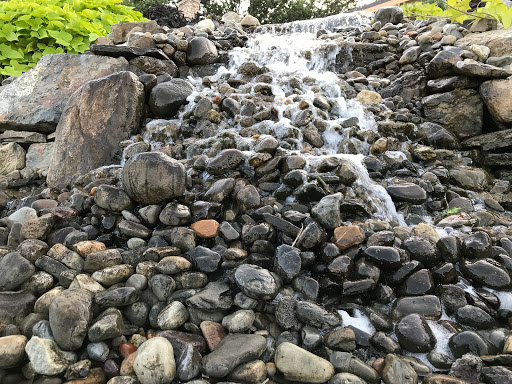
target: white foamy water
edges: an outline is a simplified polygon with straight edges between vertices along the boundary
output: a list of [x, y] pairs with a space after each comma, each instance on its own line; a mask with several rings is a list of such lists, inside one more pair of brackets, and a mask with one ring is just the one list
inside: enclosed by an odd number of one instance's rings
[[357, 309], [353, 309], [353, 316], [350, 316], [350, 314], [344, 310], [338, 310], [338, 313], [342, 316], [343, 322], [343, 327], [352, 326], [371, 335], [375, 332], [375, 327], [371, 323], [368, 317], [361, 311]]

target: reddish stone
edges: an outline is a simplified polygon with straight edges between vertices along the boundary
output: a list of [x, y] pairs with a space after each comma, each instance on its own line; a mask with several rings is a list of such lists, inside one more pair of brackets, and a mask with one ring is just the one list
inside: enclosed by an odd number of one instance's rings
[[196, 222], [191, 225], [191, 229], [196, 233], [197, 237], [202, 238], [212, 238], [217, 237], [220, 225], [216, 220], [201, 220]]
[[73, 245], [73, 250], [80, 254], [83, 258], [84, 257], [94, 252], [102, 251], [106, 249], [106, 247], [104, 243], [97, 241], [92, 240], [88, 240], [86, 241], [82, 241], [77, 243]]
[[382, 376], [383, 371], [385, 364], [385, 359], [381, 358], [377, 358], [372, 364], [372, 368], [373, 368]]
[[215, 322], [209, 321], [203, 321], [200, 325], [201, 330], [210, 350], [213, 351], [218, 344], [226, 335], [225, 331], [221, 324]]
[[119, 350], [121, 355], [126, 358], [127, 357], [131, 354], [135, 352], [137, 349], [137, 347], [130, 343], [126, 342], [125, 342], [120, 345]]
[[120, 371], [120, 375], [123, 376], [130, 376], [135, 374], [133, 366], [136, 354], [137, 353], [132, 353], [124, 359], [121, 365]]
[[365, 240], [365, 234], [362, 228], [358, 226], [342, 226], [334, 229], [334, 241], [340, 250], [344, 250], [361, 243]]

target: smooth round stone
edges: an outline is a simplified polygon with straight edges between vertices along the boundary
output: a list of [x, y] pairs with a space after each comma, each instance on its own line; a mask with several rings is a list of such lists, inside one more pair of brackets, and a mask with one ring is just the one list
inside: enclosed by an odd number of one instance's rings
[[459, 323], [478, 329], [487, 329], [496, 327], [496, 322], [494, 318], [489, 314], [482, 309], [478, 307], [471, 305], [465, 305], [457, 309], [456, 318]]
[[462, 273], [477, 282], [490, 288], [499, 289], [509, 288], [511, 281], [511, 277], [507, 270], [499, 263], [495, 260], [488, 258], [482, 258], [474, 261], [468, 260], [464, 260], [461, 264], [461, 269]]
[[159, 314], [157, 319], [158, 325], [161, 329], [166, 330], [170, 330], [178, 328], [186, 322], [189, 318], [189, 313], [186, 307], [182, 303], [178, 301], [174, 301], [164, 308]]
[[392, 354], [388, 354], [385, 360], [385, 364], [382, 375], [384, 382], [389, 383], [412, 384], [416, 384], [418, 381], [418, 376], [414, 369], [411, 367], [410, 363], [403, 359]]
[[53, 340], [53, 334], [51, 330], [50, 324], [48, 320], [42, 320], [33, 325], [32, 332], [33, 336], [39, 336], [37, 337]]
[[362, 379], [355, 375], [351, 373], [343, 372], [344, 373], [339, 373], [335, 375], [329, 380], [329, 384], [364, 384], [366, 383]]
[[118, 309], [114, 308], [109, 308], [102, 313], [90, 327], [88, 333], [89, 341], [96, 342], [111, 339], [122, 336], [125, 330], [125, 328], [121, 313]]
[[12, 335], [8, 336], [0, 337], [0, 369], [10, 368], [15, 367], [22, 363], [25, 353], [25, 347], [27, 342], [27, 338], [22, 335]]
[[420, 237], [412, 236], [404, 241], [403, 246], [408, 252], [413, 260], [416, 260], [422, 263], [426, 268], [430, 268], [435, 266], [440, 261], [441, 257], [440, 253], [434, 245], [428, 240]]
[[228, 380], [235, 382], [260, 383], [266, 379], [267, 375], [267, 368], [265, 364], [262, 360], [257, 360], [241, 365], [235, 368], [228, 376]]
[[432, 350], [436, 344], [436, 340], [427, 322], [419, 315], [413, 313], [402, 318], [395, 326], [395, 332], [400, 343], [403, 348], [411, 352], [420, 353], [428, 352]]
[[277, 369], [286, 379], [294, 381], [310, 383], [324, 383], [333, 377], [335, 373], [334, 366], [328, 361], [289, 342], [284, 342], [277, 347], [275, 355], [275, 364]]
[[173, 380], [176, 373], [176, 367], [173, 348], [170, 342], [166, 339], [162, 337], [154, 337], [144, 342], [137, 350], [133, 363], [133, 368], [136, 375], [141, 384], [169, 384]]
[[156, 204], [172, 198], [180, 196], [184, 194], [186, 186], [186, 178], [185, 169], [183, 165], [174, 159], [160, 152], [144, 152], [136, 155], [128, 160], [123, 168], [122, 177], [124, 187], [127, 194], [136, 201], [143, 204]]
[[464, 354], [469, 353], [473, 354], [477, 356], [488, 355], [488, 345], [481, 336], [476, 333], [472, 331], [465, 331], [452, 335], [448, 344], [451, 351], [455, 358], [461, 358]]
[[107, 210], [112, 211], [120, 212], [130, 207], [132, 202], [127, 194], [123, 190], [113, 186], [109, 185], [101, 185], [96, 188], [94, 195], [94, 199], [96, 204], [100, 207]]
[[0, 291], [14, 291], [34, 274], [35, 268], [33, 264], [22, 256], [17, 252], [12, 252], [7, 254], [0, 259]]
[[87, 346], [87, 352], [91, 360], [102, 362], [103, 362], [107, 359], [109, 352], [109, 348], [107, 344], [103, 342], [98, 342], [94, 343], [89, 343]]
[[243, 293], [252, 298], [256, 299], [269, 300], [274, 298], [278, 294], [279, 285], [272, 274], [267, 270], [255, 265], [247, 264], [243, 264], [235, 270], [235, 282], [242, 291]]
[[44, 209], [49, 209], [54, 208], [58, 206], [58, 202], [56, 200], [48, 199], [40, 199], [35, 201], [31, 204], [31, 208], [35, 209], [38, 212]]
[[28, 221], [33, 219], [37, 219], [37, 213], [35, 209], [28, 207], [22, 207], [15, 212], [8, 216], [9, 219], [15, 222], [21, 223], [22, 224]]
[[146, 246], [146, 241], [140, 238], [134, 237], [132, 238], [130, 238], [127, 242], [127, 247], [130, 249], [135, 249], [142, 248]]
[[476, 232], [467, 236], [462, 242], [462, 250], [463, 256], [470, 259], [488, 257], [490, 249], [492, 245], [492, 242], [488, 234], [484, 232]]
[[70, 364], [76, 362], [77, 358], [74, 353], [62, 351], [53, 340], [44, 339], [34, 336], [27, 342], [25, 349], [31, 364], [33, 370], [38, 374], [52, 376], [57, 375], [65, 371]]
[[394, 201], [401, 202], [406, 202], [414, 204], [423, 204], [427, 199], [427, 194], [425, 190], [416, 184], [412, 183], [404, 183], [402, 184], [397, 184], [389, 186], [386, 189], [389, 194]]
[[222, 325], [231, 333], [242, 333], [248, 331], [252, 326], [255, 319], [255, 313], [251, 310], [244, 310], [242, 309], [231, 314], [223, 318]]
[[367, 257], [373, 262], [383, 269], [393, 270], [401, 265], [401, 258], [399, 253], [396, 249], [392, 247], [382, 246], [371, 246], [366, 248], [364, 252]]
[[127, 287], [132, 287], [140, 291], [144, 290], [147, 286], [148, 282], [147, 277], [141, 274], [133, 274], [126, 280], [125, 285]]

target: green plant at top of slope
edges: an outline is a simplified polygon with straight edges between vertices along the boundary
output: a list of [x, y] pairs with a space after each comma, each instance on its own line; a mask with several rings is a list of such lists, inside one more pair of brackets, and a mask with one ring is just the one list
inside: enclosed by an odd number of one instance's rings
[[414, 17], [418, 19], [441, 18], [449, 19], [453, 22], [457, 22], [461, 23], [468, 20], [473, 21], [480, 19], [494, 19], [503, 24], [505, 29], [512, 25], [512, 8], [508, 8], [501, 0], [487, 0], [481, 3], [481, 6], [473, 10], [470, 5], [470, 0], [442, 0], [437, 3], [417, 2], [400, 5], [407, 17]]
[[442, 217], [445, 217], [453, 215], [459, 213], [459, 211], [462, 209], [458, 207], [450, 208], [447, 200], [446, 193], [444, 197], [445, 203], [447, 208], [441, 213]]
[[91, 43], [101, 36], [106, 36], [110, 31], [111, 25], [120, 22], [145, 20], [140, 13], [135, 11], [131, 8], [117, 3], [122, 0], [40, 0], [36, 1], [18, 0], [13, 0], [5, 2], [0, 2], [0, 78], [8, 76], [17, 76], [35, 66], [38, 61], [43, 55], [58, 53], [82, 53], [88, 49]]

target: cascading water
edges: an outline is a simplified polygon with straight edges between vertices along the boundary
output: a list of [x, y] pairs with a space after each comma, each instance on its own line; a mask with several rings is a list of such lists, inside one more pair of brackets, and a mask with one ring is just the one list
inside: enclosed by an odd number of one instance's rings
[[[372, 207], [375, 217], [386, 220], [397, 220], [403, 225], [403, 218], [397, 214], [394, 204], [384, 188], [372, 181], [362, 161], [369, 152], [369, 145], [366, 141], [350, 136], [343, 127], [345, 122], [350, 121], [356, 122], [360, 137], [377, 130], [377, 126], [372, 114], [368, 113], [360, 102], [345, 98], [338, 76], [333, 72], [340, 47], [334, 40], [318, 38], [315, 32], [321, 28], [331, 29], [342, 24], [350, 26], [359, 25], [361, 21], [361, 15], [338, 15], [330, 18], [298, 22], [282, 26], [286, 32], [291, 29], [292, 33], [279, 34], [271, 27], [264, 28], [249, 37], [245, 47], [232, 49], [229, 54], [229, 66], [221, 67], [208, 85], [204, 85], [202, 79], [189, 78], [197, 90], [188, 99], [189, 103], [178, 119], [167, 121], [155, 120], [146, 127], [144, 136], [146, 140], [156, 133], [162, 143], [172, 143], [171, 134], [162, 131], [162, 126], [179, 126], [183, 117], [194, 109], [197, 99], [206, 97], [212, 99], [221, 92], [216, 85], [227, 79], [243, 79], [243, 75], [239, 74], [239, 69], [244, 63], [251, 62], [266, 69], [271, 77], [271, 82], [263, 84], [257, 83], [245, 92], [237, 92], [238, 97], [249, 97], [257, 91], [257, 87], [268, 87], [274, 97], [272, 105], [278, 112], [278, 122], [263, 121], [251, 126], [259, 132], [259, 140], [269, 135], [291, 143], [291, 149], [287, 149], [287, 155], [300, 154], [307, 160], [306, 170], [314, 170], [317, 165], [327, 157], [336, 157], [349, 163], [358, 175], [356, 184], [368, 193], [367, 203]], [[312, 107], [311, 121], [320, 116], [327, 124], [321, 135], [322, 145], [315, 148], [304, 148], [303, 131], [296, 126], [302, 112], [301, 106], [304, 102], [315, 106], [318, 93], [329, 99], [329, 112], [317, 117], [318, 112]], [[258, 140], [248, 137], [242, 137], [239, 133], [243, 127], [232, 119], [213, 136], [201, 139], [186, 149], [187, 157], [202, 154], [209, 154], [212, 146], [222, 136], [228, 134], [233, 135], [239, 149], [250, 152]], [[300, 91], [293, 87], [294, 82], [300, 84]]]

